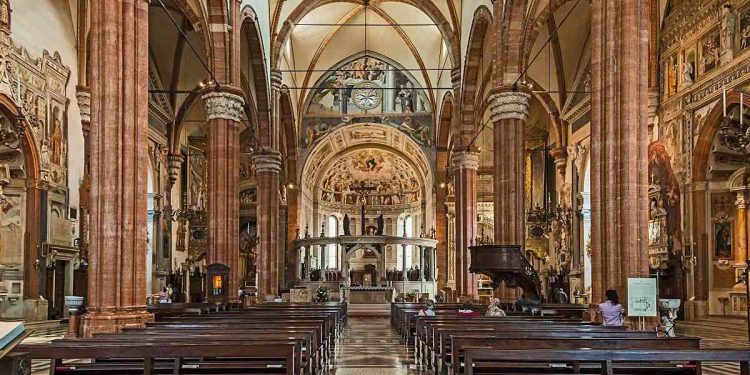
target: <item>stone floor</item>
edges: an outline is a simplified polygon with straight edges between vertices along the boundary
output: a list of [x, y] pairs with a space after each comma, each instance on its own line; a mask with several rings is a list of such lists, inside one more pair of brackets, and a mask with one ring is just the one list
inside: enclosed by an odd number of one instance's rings
[[[349, 325], [338, 343], [332, 365], [327, 373], [334, 375], [420, 375], [430, 373], [415, 363], [413, 350], [400, 342], [398, 334], [390, 328], [389, 318], [380, 317], [350, 317]], [[747, 324], [745, 319], [718, 317], [712, 317], [707, 319], [691, 322], [678, 322], [677, 329], [679, 335], [701, 336], [702, 348], [750, 348], [747, 336]], [[36, 330], [25, 342], [30, 343], [39, 343], [62, 337], [66, 329], [65, 324]], [[739, 368], [735, 365], [706, 363], [704, 367], [704, 374], [719, 374], [724, 375], [739, 374]], [[48, 374], [48, 361], [34, 361], [32, 368], [34, 374]]]

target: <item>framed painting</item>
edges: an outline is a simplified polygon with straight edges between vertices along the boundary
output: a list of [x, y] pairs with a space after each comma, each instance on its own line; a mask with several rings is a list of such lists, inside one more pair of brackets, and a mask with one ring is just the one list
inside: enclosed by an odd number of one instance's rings
[[714, 258], [719, 259], [731, 259], [733, 256], [733, 251], [732, 247], [733, 243], [733, 228], [731, 222], [714, 222]]

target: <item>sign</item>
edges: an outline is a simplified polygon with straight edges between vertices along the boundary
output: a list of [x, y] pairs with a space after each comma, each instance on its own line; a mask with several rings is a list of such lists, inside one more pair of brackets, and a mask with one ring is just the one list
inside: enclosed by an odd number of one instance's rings
[[633, 317], [657, 317], [657, 287], [655, 278], [628, 278], [628, 293], [627, 315]]

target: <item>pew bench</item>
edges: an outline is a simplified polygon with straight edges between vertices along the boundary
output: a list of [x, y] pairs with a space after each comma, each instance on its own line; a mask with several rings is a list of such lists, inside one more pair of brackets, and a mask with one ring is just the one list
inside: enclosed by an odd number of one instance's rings
[[554, 350], [546, 349], [530, 351], [526, 350], [503, 350], [479, 348], [468, 348], [465, 353], [465, 375], [486, 374], [551, 373], [560, 374], [578, 374], [582, 373], [607, 375], [628, 373], [649, 374], [701, 374], [701, 362], [730, 362], [739, 363], [741, 375], [750, 375], [750, 350], [714, 349], [676, 350], [672, 349], [660, 350], [638, 349], [616, 350]]

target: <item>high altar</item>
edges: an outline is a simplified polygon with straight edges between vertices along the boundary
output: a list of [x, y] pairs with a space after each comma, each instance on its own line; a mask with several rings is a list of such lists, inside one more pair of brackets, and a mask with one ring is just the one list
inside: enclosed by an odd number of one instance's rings
[[[436, 293], [437, 257], [436, 249], [438, 241], [431, 238], [421, 238], [380, 235], [345, 235], [336, 237], [308, 237], [295, 240], [294, 245], [300, 260], [296, 271], [301, 281], [299, 287], [305, 286], [310, 296], [321, 285], [332, 291], [338, 291], [339, 299], [353, 303], [389, 303], [399, 294], [411, 294], [426, 295], [430, 298], [434, 298]], [[353, 271], [350, 267], [354, 255], [362, 253], [374, 263], [367, 266], [362, 270]], [[416, 251], [418, 255], [414, 267], [407, 268], [407, 251]], [[337, 261], [333, 268], [326, 264], [331, 257], [331, 252], [335, 252]], [[396, 251], [402, 252], [400, 265], [386, 261], [390, 259], [398, 259]], [[389, 270], [388, 266], [394, 266], [395, 270]]]

